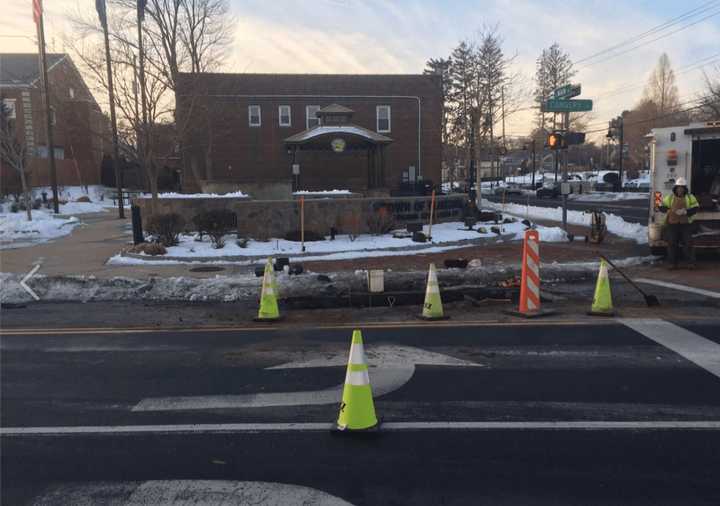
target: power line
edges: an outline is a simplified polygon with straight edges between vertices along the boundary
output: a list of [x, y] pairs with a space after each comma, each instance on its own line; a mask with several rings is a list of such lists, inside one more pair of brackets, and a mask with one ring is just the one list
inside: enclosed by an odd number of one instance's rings
[[[682, 75], [692, 71], [700, 69], [706, 66], [720, 61], [720, 53], [717, 53], [703, 58], [694, 62], [678, 68], [674, 75]], [[595, 100], [599, 102], [599, 99], [623, 94], [645, 86], [644, 82], [637, 81], [633, 83], [629, 82], [619, 86], [615, 89], [595, 96]]]
[[589, 61], [627, 45], [636, 43], [644, 38], [665, 30], [696, 16], [714, 8], [718, 4], [718, 0], [713, 0], [701, 5], [665, 22], [635, 36], [629, 38], [605, 49], [596, 53], [590, 55], [575, 62], [575, 65]]
[[610, 60], [622, 55], [626, 54], [639, 48], [675, 34], [690, 27], [698, 24], [710, 18], [720, 14], [720, 8], [710, 14], [689, 24], [683, 26], [675, 30], [659, 36], [631, 47], [623, 51], [612, 54], [605, 58], [581, 66], [579, 70]]
[[[703, 102], [693, 106], [678, 110], [674, 111], [661, 115], [656, 116], [651, 118], [629, 122], [624, 122], [624, 127], [626, 127], [645, 123], [650, 122], [680, 114], [692, 111], [696, 109], [700, 108], [704, 105], [704, 99], [700, 98], [693, 101], [688, 102], [685, 104], [679, 104], [682, 106], [688, 103], [697, 102]], [[607, 125], [603, 128], [599, 128], [594, 130], [588, 130], [584, 133], [589, 134], [602, 132], [607, 130]]]

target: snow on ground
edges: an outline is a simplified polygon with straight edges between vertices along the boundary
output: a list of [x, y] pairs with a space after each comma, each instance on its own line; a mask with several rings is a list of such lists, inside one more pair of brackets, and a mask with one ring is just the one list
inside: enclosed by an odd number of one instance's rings
[[0, 249], [9, 249], [27, 246], [49, 241], [49, 240], [69, 234], [81, 222], [75, 217], [66, 218], [53, 216], [52, 212], [44, 210], [32, 210], [32, 221], [27, 221], [27, 215], [25, 211], [14, 213], [0, 213]]
[[[100, 185], [90, 185], [86, 187], [82, 186], [62, 186], [58, 187], [58, 192], [60, 201], [66, 201], [65, 204], [60, 203], [60, 214], [67, 215], [76, 215], [105, 212], [113, 208], [117, 208], [117, 201], [113, 201], [111, 196], [116, 190]], [[52, 189], [49, 187], [36, 187], [32, 189], [33, 199], [41, 199], [44, 191], [48, 200], [52, 200]], [[88, 197], [92, 202], [75, 202], [79, 197]]]
[[[200, 198], [204, 199], [209, 198], [249, 198], [249, 196], [241, 191], [236, 191], [223, 194], [209, 193], [196, 193], [188, 194], [173, 192], [159, 193], [157, 198], [167, 199], [171, 198], [182, 199], [189, 199]], [[151, 194], [143, 194], [144, 197], [150, 198]]]
[[593, 193], [577, 194], [573, 194], [569, 195], [569, 199], [581, 202], [605, 202], [631, 200], [647, 200], [649, 197], [649, 193], [645, 192], [591, 192]]
[[[551, 208], [532, 206], [528, 206], [517, 204], [502, 204], [490, 202], [484, 202], [483, 205], [497, 210], [501, 210], [509, 214], [525, 218], [558, 221], [562, 221], [562, 207]], [[625, 238], [634, 240], [639, 244], [646, 244], [648, 240], [647, 235], [647, 226], [635, 223], [626, 222], [622, 217], [609, 213], [605, 213], [606, 219], [606, 225], [609, 232], [615, 235]], [[591, 214], [579, 211], [567, 210], [567, 221], [571, 224], [590, 226]]]
[[[466, 230], [461, 222], [434, 224], [432, 231], [433, 242], [425, 244], [413, 242], [410, 238], [394, 238], [389, 234], [381, 236], [361, 235], [351, 242], [349, 235], [338, 235], [335, 240], [305, 242], [306, 250], [303, 254], [300, 243], [274, 238], [267, 242], [249, 241], [246, 248], [241, 248], [229, 235], [224, 248], [214, 249], [207, 237], [201, 242], [195, 240], [196, 235], [182, 235], [179, 245], [167, 248], [167, 257], [171, 257], [177, 262], [192, 262], [198, 259], [205, 260], [215, 258], [227, 261], [230, 256], [233, 262], [247, 262], [254, 263], [253, 258], [272, 256], [297, 256], [302, 254], [302, 259], [306, 261], [319, 260], [340, 260], [360, 258], [435, 253], [465, 247], [469, 244], [460, 242], [481, 238], [495, 238], [499, 236], [489, 228], [496, 225], [492, 223], [480, 224], [485, 230], [484, 234], [474, 230]], [[558, 242], [567, 240], [565, 233], [558, 227], [539, 227], [541, 242]], [[116, 255], [108, 261], [112, 264], [165, 263], [173, 260], [164, 260], [160, 257], [147, 256], [147, 260]], [[511, 240], [522, 239], [527, 227], [519, 222], [498, 225], [501, 230], [501, 235], [511, 235]]]

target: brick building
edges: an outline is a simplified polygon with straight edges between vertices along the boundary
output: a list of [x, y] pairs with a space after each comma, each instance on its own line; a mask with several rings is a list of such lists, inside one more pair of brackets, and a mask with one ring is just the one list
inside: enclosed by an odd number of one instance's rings
[[[57, 179], [59, 185], [84, 185], [100, 183], [101, 164], [103, 149], [103, 136], [107, 131], [105, 119], [98, 105], [68, 54], [47, 54], [48, 76], [51, 92], [50, 104], [52, 113]], [[28, 183], [32, 186], [50, 185], [50, 178], [45, 113], [39, 71], [38, 55], [34, 53], [22, 54], [6, 54], [0, 54], [0, 95], [16, 124], [18, 140], [26, 145], [27, 151]], [[0, 164], [0, 179], [3, 193], [16, 190], [19, 185], [19, 174], [10, 168]]]
[[441, 116], [442, 102], [440, 77], [433, 75], [363, 75], [181, 74], [176, 92], [178, 129], [183, 160], [183, 187], [185, 191], [199, 189], [216, 191], [240, 188], [258, 198], [283, 198], [291, 189], [314, 190], [346, 189], [365, 194], [396, 194], [406, 192], [419, 181], [439, 184], [441, 175]]

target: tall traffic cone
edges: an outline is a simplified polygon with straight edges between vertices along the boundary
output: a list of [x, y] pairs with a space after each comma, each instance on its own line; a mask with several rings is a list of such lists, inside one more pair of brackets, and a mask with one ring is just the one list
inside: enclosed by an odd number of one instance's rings
[[336, 428], [340, 431], [360, 431], [374, 428], [378, 425], [369, 378], [362, 337], [360, 330], [353, 330], [352, 339], [343, 394]]
[[540, 286], [541, 282], [540, 273], [539, 234], [537, 230], [530, 229], [525, 232], [523, 248], [521, 283], [519, 298], [519, 307], [517, 311], [511, 310], [504, 311], [505, 313], [526, 318], [530, 318], [549, 315], [556, 312], [552, 309], [541, 309], [541, 301]]
[[261, 292], [260, 305], [258, 315], [255, 321], [272, 321], [280, 318], [277, 300], [277, 284], [275, 277], [271, 259], [269, 257], [265, 266]]
[[429, 271], [425, 298], [421, 318], [427, 320], [435, 320], [448, 319], [444, 316], [437, 275], [436, 268], [434, 263], [431, 263], [429, 267]]
[[593, 300], [591, 310], [588, 314], [598, 316], [613, 316], [614, 314], [607, 265], [604, 259], [601, 259], [599, 271]]

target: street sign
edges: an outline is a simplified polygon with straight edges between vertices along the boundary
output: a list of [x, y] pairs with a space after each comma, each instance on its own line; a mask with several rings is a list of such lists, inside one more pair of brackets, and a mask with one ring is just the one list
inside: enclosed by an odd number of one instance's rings
[[554, 99], [569, 99], [581, 95], [581, 85], [579, 84], [576, 85], [570, 84], [562, 86], [554, 91]]
[[543, 112], [574, 112], [591, 111], [593, 106], [592, 100], [585, 99], [573, 100], [550, 99], [543, 103], [542, 108]]

